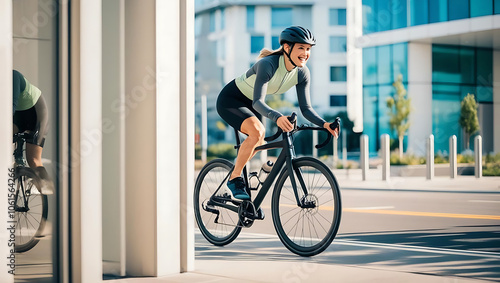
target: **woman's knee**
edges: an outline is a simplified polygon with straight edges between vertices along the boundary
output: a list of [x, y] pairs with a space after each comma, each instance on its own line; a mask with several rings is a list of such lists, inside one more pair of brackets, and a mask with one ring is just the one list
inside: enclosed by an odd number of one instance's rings
[[242, 123], [241, 130], [241, 131], [247, 135], [248, 135], [248, 138], [255, 139], [257, 143], [263, 141], [265, 134], [265, 129], [263, 125], [260, 121], [260, 120], [255, 117], [250, 117], [252, 118], [248, 118]]

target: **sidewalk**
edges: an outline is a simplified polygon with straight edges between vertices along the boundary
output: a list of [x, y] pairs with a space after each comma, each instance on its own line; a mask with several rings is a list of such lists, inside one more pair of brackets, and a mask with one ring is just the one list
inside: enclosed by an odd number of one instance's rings
[[[394, 270], [383, 270], [361, 266], [334, 264], [321, 264], [309, 258], [303, 258], [291, 256], [289, 260], [281, 259], [263, 259], [258, 261], [241, 259], [237, 260], [204, 257], [196, 259], [195, 270], [190, 272], [157, 278], [132, 278], [116, 280], [109, 280], [105, 282], [116, 283], [126, 282], [128, 283], [195, 282], [318, 282], [416, 282], [443, 283], [450, 282], [460, 283], [464, 282], [491, 282], [481, 280], [414, 273]], [[455, 180], [448, 177], [436, 177], [428, 181], [425, 177], [391, 177], [389, 181], [382, 181], [381, 170], [373, 169], [368, 171], [367, 181], [362, 181], [361, 169], [352, 169], [348, 170], [333, 170], [339, 184], [342, 190], [360, 189], [365, 190], [395, 190], [477, 193], [500, 193], [500, 177], [483, 177], [478, 179], [473, 176], [458, 176]]]
[[427, 180], [425, 176], [405, 177], [395, 177], [391, 176], [388, 181], [383, 181], [381, 169], [372, 169], [368, 170], [366, 181], [362, 181], [361, 169], [354, 169], [342, 170], [336, 169], [332, 171], [336, 177], [341, 189], [360, 189], [383, 190], [401, 190], [424, 191], [455, 192], [480, 193], [500, 193], [500, 177], [487, 177], [475, 178], [475, 176], [458, 176], [453, 179], [441, 176], [435, 177], [431, 180]]
[[399, 282], [412, 283], [419, 283], [423, 282], [430, 283], [459, 283], [488, 282], [488, 281], [438, 276], [392, 271], [380, 270], [351, 266], [317, 264], [319, 263], [272, 261], [249, 261], [243, 262], [208, 260], [196, 260], [196, 271], [157, 278], [133, 278], [118, 280], [110, 280], [105, 282], [144, 283], [175, 283], [188, 282], [198, 283], [263, 282], [275, 283], [280, 282], [286, 283], [293, 282], [311, 282], [316, 283], [329, 282], [350, 283], [367, 282], [374, 283], [378, 282], [383, 283]]

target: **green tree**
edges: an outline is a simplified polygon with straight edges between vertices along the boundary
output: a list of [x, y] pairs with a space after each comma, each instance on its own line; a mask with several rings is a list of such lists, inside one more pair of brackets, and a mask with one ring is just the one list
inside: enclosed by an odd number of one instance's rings
[[403, 141], [404, 137], [410, 126], [409, 117], [411, 110], [411, 100], [406, 96], [407, 92], [402, 82], [403, 78], [401, 74], [396, 78], [398, 79], [393, 83], [395, 89], [395, 93], [393, 97], [389, 97], [386, 102], [389, 109], [388, 114], [390, 117], [389, 121], [389, 125], [391, 130], [396, 132], [399, 142], [399, 156], [401, 160], [403, 156]]
[[480, 130], [477, 114], [477, 109], [478, 107], [475, 99], [473, 94], [468, 93], [466, 97], [462, 100], [461, 105], [461, 109], [459, 121], [460, 126], [462, 127], [466, 135], [466, 139], [467, 149], [469, 148], [469, 142], [470, 136], [479, 131]]

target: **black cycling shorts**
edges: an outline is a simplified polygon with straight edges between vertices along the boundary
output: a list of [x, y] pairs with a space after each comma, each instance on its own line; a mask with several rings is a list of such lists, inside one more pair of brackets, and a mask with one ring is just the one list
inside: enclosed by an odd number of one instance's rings
[[233, 80], [225, 86], [221, 91], [217, 99], [216, 108], [217, 106], [217, 111], [221, 118], [235, 129], [240, 130], [242, 124], [244, 120], [250, 117], [256, 117], [262, 122], [262, 115], [255, 110], [252, 105], [252, 100], [246, 97], [238, 88], [234, 80]]
[[19, 111], [15, 111], [13, 119], [14, 124], [18, 127], [18, 132], [30, 131], [35, 134], [33, 138], [25, 141], [28, 143], [33, 144], [38, 146], [43, 147], [45, 141], [45, 137], [48, 131], [48, 112], [46, 104], [43, 96], [40, 96], [38, 100], [34, 106], [26, 110]]

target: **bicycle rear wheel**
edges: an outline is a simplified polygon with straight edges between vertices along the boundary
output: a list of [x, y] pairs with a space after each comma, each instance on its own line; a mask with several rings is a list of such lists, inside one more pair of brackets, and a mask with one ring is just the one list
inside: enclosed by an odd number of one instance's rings
[[39, 241], [39, 239], [42, 235], [47, 218], [48, 208], [47, 196], [40, 193], [39, 178], [31, 168], [21, 168], [16, 169], [15, 186], [16, 186], [15, 219], [15, 251], [19, 253], [28, 251], [34, 247]]
[[[281, 241], [289, 250], [301, 256], [313, 256], [325, 250], [332, 242], [339, 228], [341, 216], [341, 198], [339, 188], [334, 175], [328, 167], [318, 160], [310, 157], [306, 157], [293, 160], [293, 164], [299, 199], [304, 199], [310, 204], [310, 208], [298, 207], [288, 171], [284, 169], [279, 177], [274, 190], [272, 200], [272, 214], [274, 226]], [[301, 189], [304, 185], [306, 193]]]
[[196, 181], [194, 192], [194, 207], [195, 217], [199, 228], [204, 237], [211, 243], [215, 245], [221, 246], [229, 244], [239, 235], [241, 228], [239, 221], [238, 214], [228, 209], [215, 205], [210, 205], [210, 200], [219, 187], [221, 187], [217, 194], [221, 198], [218, 198], [221, 202], [230, 203], [230, 197], [225, 198], [221, 196], [226, 192], [222, 186], [226, 185], [228, 175], [233, 166], [232, 163], [224, 159], [215, 159], [205, 165], [200, 172]]

